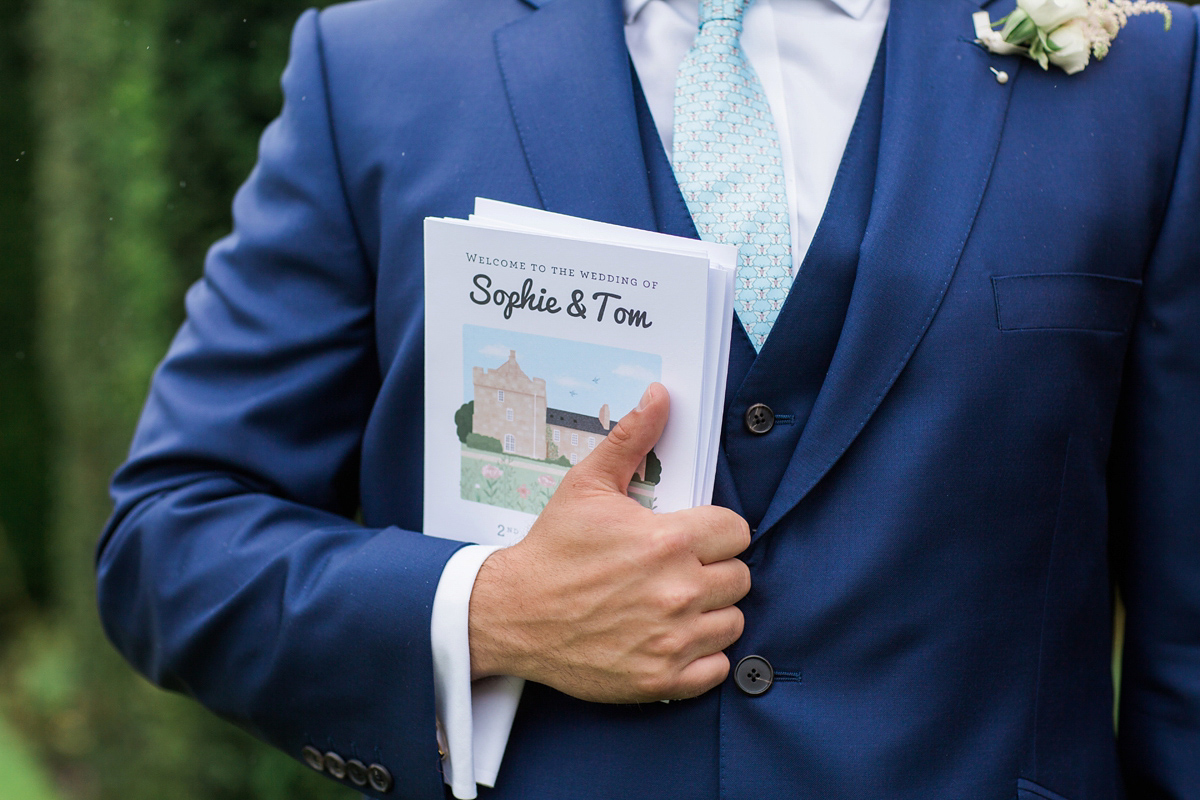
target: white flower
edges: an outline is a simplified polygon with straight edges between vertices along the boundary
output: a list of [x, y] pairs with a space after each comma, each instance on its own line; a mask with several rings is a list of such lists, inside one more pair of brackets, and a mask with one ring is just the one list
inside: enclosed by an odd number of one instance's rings
[[1017, 0], [1017, 6], [1027, 13], [1037, 27], [1049, 32], [1069, 21], [1085, 16], [1088, 12], [1088, 5], [1087, 0]]
[[1069, 75], [1082, 71], [1088, 64], [1092, 48], [1085, 29], [1084, 21], [1077, 19], [1062, 25], [1049, 34], [1048, 39], [1054, 49], [1048, 48], [1047, 53], [1050, 63], [1060, 67]]
[[1007, 55], [1018, 54], [1026, 52], [1026, 48], [1006, 42], [1000, 32], [996, 31], [992, 28], [988, 12], [982, 11], [973, 14], [973, 21], [978, 42], [992, 52], [1001, 55]]
[[1130, 17], [1157, 12], [1163, 16], [1165, 30], [1171, 27], [1171, 10], [1166, 4], [1157, 0], [1016, 0], [1017, 8], [993, 24], [986, 10], [972, 14], [977, 43], [990, 52], [1000, 55], [1020, 55], [1034, 60], [1045, 70], [1053, 63], [1069, 75], [1082, 71], [1093, 56], [1098, 60], [1105, 58], [1119, 30], [1124, 27]]

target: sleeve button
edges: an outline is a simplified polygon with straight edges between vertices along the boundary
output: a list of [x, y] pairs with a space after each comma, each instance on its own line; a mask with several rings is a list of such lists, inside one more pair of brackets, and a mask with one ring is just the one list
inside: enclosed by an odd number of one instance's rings
[[341, 756], [334, 752], [330, 751], [324, 754], [324, 765], [327, 772], [336, 779], [344, 779], [346, 776], [346, 762]]
[[393, 782], [392, 776], [386, 768], [376, 762], [368, 767], [368, 778], [371, 788], [380, 793], [386, 793], [392, 788]]
[[324, 772], [324, 758], [320, 751], [311, 746], [305, 746], [302, 750], [302, 756], [304, 761], [309, 767], [318, 772]]
[[366, 766], [360, 760], [353, 759], [346, 762], [346, 773], [350, 781], [357, 786], [365, 786], [368, 781], [368, 771]]

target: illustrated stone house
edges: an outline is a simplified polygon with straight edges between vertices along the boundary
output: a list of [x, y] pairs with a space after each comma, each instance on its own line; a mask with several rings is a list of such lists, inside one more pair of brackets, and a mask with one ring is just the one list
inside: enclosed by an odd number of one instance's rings
[[542, 460], [547, 458], [547, 438], [545, 429], [547, 412], [545, 380], [540, 378], [531, 379], [522, 371], [516, 360], [515, 350], [511, 350], [508, 360], [496, 369], [473, 368], [474, 399], [473, 432], [499, 440], [505, 452]]
[[[611, 427], [610, 410], [606, 403], [595, 417], [547, 407], [545, 379], [528, 377], [517, 363], [515, 350], [510, 350], [509, 359], [497, 369], [473, 368], [474, 399], [473, 432], [500, 441], [504, 452], [540, 460], [553, 460], [564, 456], [572, 466], [588, 455], [608, 433]], [[644, 476], [646, 466], [644, 458], [637, 470], [638, 476]]]

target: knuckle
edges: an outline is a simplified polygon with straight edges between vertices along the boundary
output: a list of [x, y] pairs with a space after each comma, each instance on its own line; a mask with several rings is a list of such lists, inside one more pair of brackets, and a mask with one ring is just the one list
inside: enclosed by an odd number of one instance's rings
[[702, 527], [710, 531], [715, 532], [720, 531], [724, 526], [724, 522], [725, 515], [729, 513], [728, 509], [717, 506], [709, 505], [695, 508], [692, 512], [695, 514], [697, 527]]
[[732, 607], [732, 611], [727, 632], [728, 640], [724, 647], [726, 647], [739, 639], [744, 631], [745, 625], [745, 618], [743, 612], [736, 607]]
[[720, 653], [717, 661], [718, 665], [714, 671], [714, 680], [711, 686], [716, 686], [725, 680], [728, 676], [731, 670], [731, 663], [727, 655]]
[[748, 521], [740, 516], [737, 516], [741, 538], [743, 545], [743, 550], [747, 548], [751, 544], [752, 534]]
[[713, 534], [724, 537], [731, 542], [739, 545], [739, 552], [749, 546], [751, 538], [750, 528], [746, 520], [732, 510], [718, 506], [709, 506], [704, 509], [703, 523], [710, 529]]
[[744, 562], [739, 559], [733, 559], [736, 565], [737, 582], [735, 587], [739, 594], [739, 599], [745, 597], [750, 591], [752, 587], [752, 577], [750, 569]]
[[655, 640], [651, 648], [655, 656], [668, 662], [672, 661], [686, 649], [688, 643], [686, 637], [677, 632], [670, 632], [662, 635]]
[[636, 676], [633, 681], [635, 690], [644, 697], [659, 699], [668, 697], [672, 694], [675, 687], [675, 683], [666, 671], [652, 671]]
[[734, 512], [727, 510], [728, 518], [725, 524], [729, 533], [741, 546], [741, 550], [745, 549], [750, 545], [751, 539], [751, 532], [747, 521], [742, 517]]
[[674, 525], [664, 525], [659, 527], [650, 538], [652, 548], [655, 557], [660, 560], [670, 559], [690, 550], [691, 536], [686, 527]]
[[663, 589], [656, 598], [656, 605], [659, 611], [670, 617], [680, 616], [689, 611], [697, 602], [699, 598], [699, 592], [697, 588], [688, 584], [676, 584]]
[[721, 653], [713, 656], [707, 668], [702, 675], [695, 676], [687, 685], [679, 690], [680, 696], [691, 697], [698, 696], [720, 685], [727, 677], [731, 668], [728, 657]]

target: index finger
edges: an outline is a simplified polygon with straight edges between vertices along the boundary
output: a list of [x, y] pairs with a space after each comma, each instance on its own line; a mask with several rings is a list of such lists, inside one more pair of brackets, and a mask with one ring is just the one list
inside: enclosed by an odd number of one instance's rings
[[751, 537], [748, 523], [738, 514], [724, 507], [708, 505], [676, 512], [681, 521], [693, 535], [692, 551], [703, 565], [735, 558], [749, 546]]

